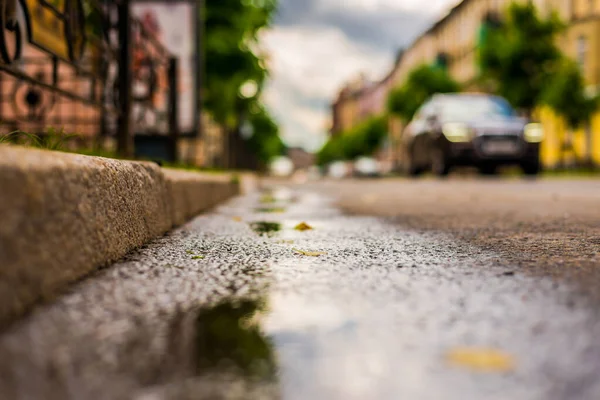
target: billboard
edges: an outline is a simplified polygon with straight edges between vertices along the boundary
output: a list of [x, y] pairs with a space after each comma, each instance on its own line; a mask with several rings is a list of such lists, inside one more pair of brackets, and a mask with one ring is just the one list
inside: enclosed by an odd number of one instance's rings
[[135, 1], [132, 5], [132, 14], [141, 21], [146, 27], [151, 26], [153, 32], [166, 49], [179, 59], [179, 127], [181, 132], [195, 132], [197, 128], [195, 124], [196, 118], [196, 88], [195, 81], [196, 68], [195, 64], [196, 50], [196, 19], [194, 2], [188, 1], [177, 1], [153, 2]]
[[[29, 12], [31, 35], [31, 41], [49, 52], [63, 59], [67, 60], [69, 56], [65, 32], [65, 24], [54, 14], [50, 8], [46, 6], [39, 0], [26, 0], [26, 5]], [[64, 11], [65, 7], [65, 0], [56, 0], [52, 3], [59, 11]]]

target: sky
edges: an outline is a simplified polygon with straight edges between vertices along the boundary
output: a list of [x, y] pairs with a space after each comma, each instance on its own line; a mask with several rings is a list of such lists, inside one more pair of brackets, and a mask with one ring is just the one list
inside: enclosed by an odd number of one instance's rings
[[456, 0], [280, 0], [280, 7], [274, 26], [263, 33], [262, 45], [269, 55], [271, 77], [264, 94], [264, 100], [282, 128], [282, 137], [288, 146], [303, 147], [310, 151], [317, 151], [326, 140], [326, 134], [331, 124], [330, 105], [344, 83], [363, 72], [372, 80], [381, 79], [391, 68], [398, 49], [407, 46], [434, 21], [458, 1]]

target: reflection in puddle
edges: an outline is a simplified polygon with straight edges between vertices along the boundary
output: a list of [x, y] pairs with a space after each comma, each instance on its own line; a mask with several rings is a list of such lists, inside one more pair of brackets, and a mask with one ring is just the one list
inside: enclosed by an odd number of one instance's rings
[[260, 199], [262, 204], [283, 203], [292, 203], [297, 200], [294, 192], [287, 188], [283, 187], [277, 187], [264, 191]]
[[250, 224], [251, 229], [260, 235], [270, 235], [281, 230], [281, 224], [274, 222], [267, 222], [262, 221], [258, 222], [254, 222]]
[[260, 203], [263, 204], [272, 204], [277, 202], [277, 200], [274, 195], [270, 192], [266, 192], [261, 196], [260, 201]]
[[266, 305], [264, 301], [248, 300], [222, 303], [212, 308], [200, 311], [196, 321], [196, 343], [197, 371], [199, 375], [206, 373], [219, 372], [229, 372], [256, 380], [273, 382], [276, 378], [277, 366], [274, 348], [269, 338], [265, 336], [261, 329], [260, 322], [261, 317], [265, 312]]
[[265, 207], [263, 208], [257, 208], [254, 210], [258, 213], [270, 213], [281, 214], [286, 212], [286, 209], [281, 207]]

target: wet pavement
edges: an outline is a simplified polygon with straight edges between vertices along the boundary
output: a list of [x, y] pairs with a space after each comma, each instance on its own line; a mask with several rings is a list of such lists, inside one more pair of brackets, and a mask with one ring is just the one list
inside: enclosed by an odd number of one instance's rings
[[[413, 229], [387, 218], [345, 215], [335, 206], [336, 200], [318, 187], [282, 189], [235, 199], [214, 212], [201, 217], [76, 286], [53, 304], [41, 308], [0, 336], [0, 398], [27, 399], [319, 399], [600, 399], [600, 322], [598, 311], [567, 282], [523, 272], [491, 247], [484, 248], [444, 231]], [[304, 230], [293, 229], [304, 222]]]

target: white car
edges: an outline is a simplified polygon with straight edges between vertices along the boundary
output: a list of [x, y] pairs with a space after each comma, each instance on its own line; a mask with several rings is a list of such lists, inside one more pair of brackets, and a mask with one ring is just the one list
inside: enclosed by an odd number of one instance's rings
[[350, 173], [348, 165], [344, 162], [338, 161], [339, 162], [334, 162], [328, 166], [328, 176], [335, 179], [342, 179], [347, 177], [351, 174]]
[[374, 159], [367, 157], [362, 157], [357, 160], [354, 165], [355, 173], [357, 176], [368, 177], [375, 177], [381, 175], [381, 168], [378, 161]]
[[272, 176], [282, 178], [291, 176], [294, 171], [294, 165], [292, 161], [287, 157], [278, 157], [273, 160], [270, 166], [270, 172]]

